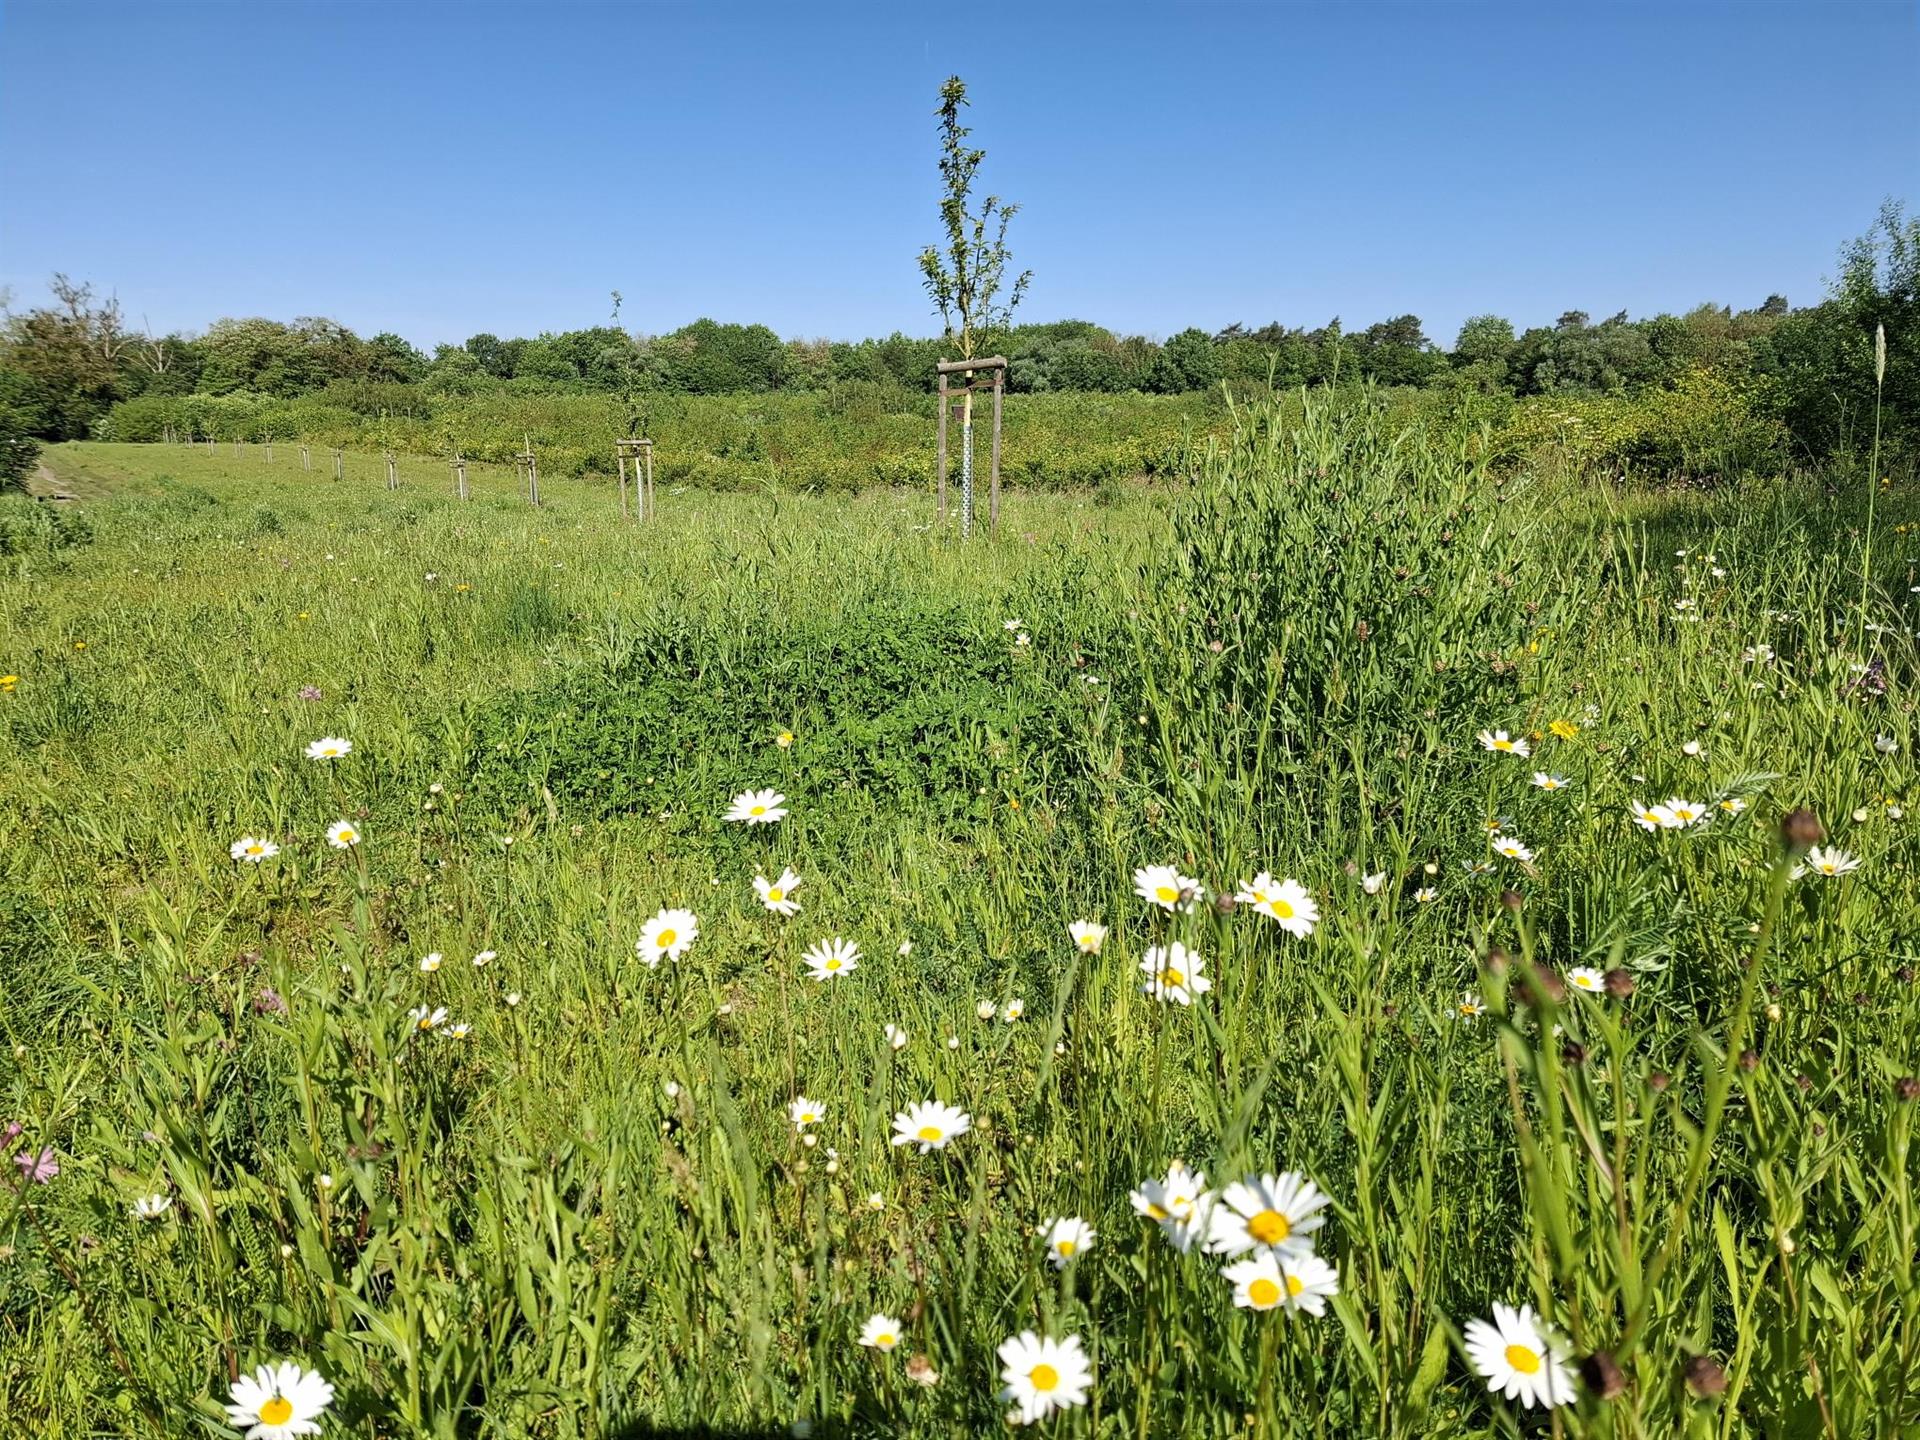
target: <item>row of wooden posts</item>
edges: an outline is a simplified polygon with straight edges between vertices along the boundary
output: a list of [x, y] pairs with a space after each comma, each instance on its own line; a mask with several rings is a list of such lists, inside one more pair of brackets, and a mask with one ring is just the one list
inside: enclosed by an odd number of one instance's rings
[[[952, 362], [940, 361], [937, 367], [939, 404], [937, 459], [939, 517], [948, 516], [948, 427], [950, 415], [960, 419], [962, 436], [959, 511], [962, 536], [972, 533], [975, 492], [972, 453], [971, 394], [990, 390], [993, 400], [989, 494], [989, 530], [997, 536], [1000, 507], [1000, 471], [1004, 385], [1008, 361], [1003, 356]], [[615, 441], [621, 515], [640, 523], [657, 516], [652, 439], [632, 437]], [[533, 506], [540, 506], [538, 460], [529, 435], [523, 439], [523, 451], [512, 457], [518, 478]], [[467, 476], [468, 459], [456, 452], [450, 460], [456, 498], [464, 502], [472, 497]], [[395, 455], [389, 448], [383, 451], [388, 491], [400, 488]], [[344, 479], [344, 448], [332, 447], [333, 479]], [[194, 445], [191, 435], [181, 435], [169, 426], [164, 433], [165, 443]], [[303, 472], [312, 472], [311, 447], [301, 443], [299, 450]], [[265, 463], [274, 463], [274, 442], [270, 437], [264, 441]], [[211, 436], [205, 439], [208, 455], [217, 454], [217, 442]], [[233, 455], [241, 455], [244, 441], [233, 439]], [[634, 503], [628, 505], [630, 480]]]

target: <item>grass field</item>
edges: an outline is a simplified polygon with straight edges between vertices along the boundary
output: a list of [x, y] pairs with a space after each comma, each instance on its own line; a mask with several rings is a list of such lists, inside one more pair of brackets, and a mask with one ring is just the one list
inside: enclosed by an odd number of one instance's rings
[[[609, 484], [554, 477], [533, 511], [494, 468], [457, 504], [444, 465], [409, 458], [392, 493], [376, 456], [352, 454], [346, 481], [260, 456], [102, 443], [53, 447], [46, 462], [86, 527], [12, 519], [0, 590], [0, 782], [10, 820], [0, 885], [9, 1170], [0, 1194], [0, 1410], [31, 1434], [221, 1435], [235, 1376], [289, 1358], [334, 1386], [325, 1435], [979, 1434], [1073, 1396], [1040, 1429], [1097, 1436], [1901, 1436], [1920, 1427], [1914, 1152], [1916, 878], [1912, 867], [1915, 508], [1897, 486], [1878, 497], [1863, 579], [1864, 501], [1805, 477], [1659, 496], [1484, 471], [1465, 435], [1398, 429], [1361, 401], [1241, 414], [1167, 483], [1008, 497], [1000, 541], [960, 543], [919, 488], [831, 499], [664, 489], [656, 523], [622, 527]], [[1547, 1333], [1508, 1328], [1493, 1349], [1537, 1407], [1490, 1393], [1471, 1326], [1529, 1304]], [[727, 822], [733, 796], [769, 786], [786, 798], [777, 824]], [[1308, 1289], [1265, 1310], [1248, 1250]], [[1182, 1161], [1219, 1197], [1188, 1210], [1163, 1186]], [[1324, 1210], [1257, 1188], [1292, 1171], [1326, 1192]], [[779, 914], [754, 888], [792, 867], [799, 913]], [[1037, 1355], [995, 1352], [1024, 1330], [1081, 1347]], [[1136, 893], [1136, 870], [1171, 865], [1170, 905]], [[853, 967], [805, 958], [836, 937], [859, 947]], [[929, 1100], [966, 1112], [965, 1130], [914, 1112]], [[279, 847], [257, 865], [230, 853], [244, 837]]]

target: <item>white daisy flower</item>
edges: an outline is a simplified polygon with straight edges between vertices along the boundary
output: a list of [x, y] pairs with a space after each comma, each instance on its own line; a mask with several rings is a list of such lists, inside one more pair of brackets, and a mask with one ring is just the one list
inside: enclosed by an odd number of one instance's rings
[[1328, 1298], [1339, 1293], [1337, 1270], [1311, 1252], [1282, 1261], [1269, 1252], [1263, 1252], [1222, 1268], [1222, 1276], [1234, 1286], [1234, 1305], [1261, 1311], [1284, 1307], [1315, 1316], [1324, 1315]]
[[1084, 1405], [1093, 1376], [1077, 1335], [1060, 1340], [1039, 1337], [1032, 1331], [1024, 1331], [998, 1346], [1004, 1384], [999, 1399], [1013, 1406], [1007, 1417], [1009, 1423], [1024, 1425], [1036, 1423], [1057, 1410]]
[[135, 1218], [145, 1220], [156, 1220], [165, 1216], [173, 1204], [172, 1197], [157, 1193], [136, 1198], [130, 1209], [130, 1214]]
[[438, 970], [444, 961], [441, 952], [430, 952], [419, 961], [419, 968], [422, 973], [432, 973]]
[[1836, 877], [1860, 869], [1862, 861], [1857, 857], [1839, 848], [1816, 846], [1808, 850], [1803, 870], [1826, 877]]
[[1197, 1239], [1204, 1238], [1208, 1210], [1212, 1198], [1206, 1189], [1204, 1172], [1188, 1172], [1182, 1161], [1174, 1160], [1165, 1179], [1146, 1179], [1129, 1197], [1136, 1213], [1157, 1223], [1166, 1239], [1181, 1253], [1186, 1253]]
[[1362, 880], [1363, 891], [1368, 895], [1377, 895], [1384, 887], [1388, 877], [1386, 872], [1378, 872], [1371, 874], [1365, 875]]
[[1701, 758], [1705, 752], [1701, 743], [1696, 740], [1689, 740], [1680, 747], [1683, 755], [1689, 758]]
[[1024, 1017], [1024, 1001], [1018, 996], [1007, 1001], [1001, 1010], [1000, 1015], [1003, 1022], [1011, 1024], [1016, 1022]]
[[1647, 805], [1644, 801], [1632, 801], [1629, 807], [1630, 814], [1635, 824], [1645, 831], [1652, 832], [1662, 828], [1670, 828], [1669, 824], [1671, 817], [1665, 806], [1655, 805]]
[[1533, 774], [1531, 783], [1536, 787], [1548, 791], [1557, 791], [1565, 788], [1568, 783], [1566, 777], [1543, 771], [1538, 771]]
[[1143, 899], [1168, 911], [1190, 912], [1198, 900], [1203, 898], [1204, 890], [1197, 879], [1180, 874], [1175, 867], [1167, 865], [1153, 865], [1136, 868], [1133, 877], [1135, 892]]
[[291, 1440], [295, 1437], [320, 1433], [319, 1420], [333, 1400], [333, 1387], [316, 1372], [308, 1371], [293, 1361], [259, 1366], [252, 1375], [243, 1375], [232, 1385], [230, 1402], [226, 1407], [230, 1423], [236, 1428], [245, 1427], [245, 1440]]
[[354, 748], [351, 741], [336, 737], [324, 737], [310, 742], [305, 749], [305, 757], [314, 760], [330, 760], [342, 758], [349, 754]]
[[351, 848], [359, 844], [362, 837], [357, 828], [350, 822], [344, 819], [335, 822], [327, 828], [326, 835], [329, 844], [334, 848], [343, 850]]
[[1739, 815], [1749, 808], [1747, 800], [1737, 797], [1728, 797], [1718, 802], [1717, 807], [1720, 811], [1729, 815]]
[[1107, 927], [1096, 922], [1085, 920], [1078, 920], [1068, 925], [1068, 933], [1081, 953], [1097, 955], [1101, 952], [1107, 933]]
[[821, 1103], [802, 1095], [794, 1099], [788, 1107], [790, 1118], [796, 1129], [804, 1131], [808, 1126], [820, 1123], [824, 1114], [824, 1107]]
[[1414, 890], [1413, 899], [1420, 904], [1427, 904], [1436, 901], [1438, 897], [1438, 892], [1436, 888], [1429, 886], [1424, 886]]
[[777, 878], [771, 882], [760, 876], [754, 876], [753, 885], [763, 906], [771, 912], [789, 917], [798, 913], [800, 907], [792, 897], [792, 892], [800, 886], [802, 880], [789, 868], [785, 868]]
[[1293, 1171], [1230, 1184], [1223, 1189], [1211, 1211], [1210, 1232], [1206, 1248], [1213, 1253], [1239, 1255], [1251, 1250], [1266, 1250], [1284, 1258], [1313, 1251], [1313, 1235], [1325, 1222], [1321, 1212], [1331, 1201], [1308, 1177]]
[[461, 1022], [453, 1025], [441, 1032], [443, 1038], [452, 1041], [464, 1040], [470, 1036], [472, 1029], [471, 1023]]
[[1605, 988], [1605, 978], [1603, 972], [1593, 967], [1580, 966], [1571, 968], [1566, 975], [1567, 982], [1573, 989], [1590, 993], [1603, 993]]
[[1534, 852], [1516, 837], [1497, 833], [1490, 840], [1492, 850], [1505, 857], [1522, 863], [1530, 862], [1534, 857]]
[[874, 1313], [864, 1324], [859, 1334], [857, 1343], [862, 1346], [875, 1349], [884, 1353], [893, 1351], [900, 1342], [901, 1326], [899, 1320], [883, 1313]]
[[1255, 910], [1278, 923], [1282, 929], [1298, 938], [1310, 937], [1320, 917], [1316, 902], [1299, 882], [1291, 878], [1276, 882], [1267, 872], [1262, 872], [1251, 881], [1243, 883], [1241, 897], [1260, 897], [1251, 901]]
[[1873, 749], [1881, 755], [1893, 755], [1899, 750], [1899, 742], [1892, 737], [1884, 734], [1877, 734], [1873, 742]]
[[1152, 946], [1147, 949], [1139, 967], [1149, 977], [1142, 987], [1142, 993], [1151, 998], [1184, 1006], [1189, 1004], [1194, 995], [1205, 993], [1212, 988], [1212, 981], [1202, 973], [1205, 959], [1176, 940], [1168, 946]]
[[248, 835], [242, 837], [230, 845], [230, 857], [236, 862], [258, 864], [278, 854], [280, 847], [270, 839]]
[[1510, 737], [1507, 731], [1482, 729], [1476, 737], [1485, 750], [1525, 757], [1530, 756], [1530, 743], [1523, 737]]
[[967, 1132], [971, 1127], [970, 1116], [957, 1108], [936, 1100], [917, 1103], [894, 1116], [891, 1143], [895, 1146], [918, 1144], [922, 1155], [933, 1149], [944, 1149], [950, 1140]]
[[1050, 1261], [1056, 1270], [1063, 1270], [1070, 1261], [1091, 1248], [1098, 1234], [1087, 1221], [1078, 1217], [1059, 1217], [1048, 1222], [1046, 1229], [1046, 1245]]
[[1456, 1014], [1463, 1019], [1473, 1019], [1484, 1013], [1484, 1003], [1480, 996], [1472, 992], [1464, 993], [1456, 1006]]
[[860, 955], [857, 946], [838, 937], [832, 937], [813, 946], [804, 953], [802, 958], [809, 968], [809, 978], [822, 982], [845, 976], [857, 968]]
[[420, 1032], [430, 1031], [446, 1022], [448, 1012], [445, 1007], [432, 1007], [422, 1005], [408, 1011], [408, 1018]]
[[1709, 812], [1707, 806], [1702, 802], [1691, 801], [1675, 797], [1667, 800], [1663, 806], [1656, 808], [1665, 812], [1665, 817], [1660, 821], [1662, 828], [1681, 829], [1690, 827], [1708, 818]]
[[656, 967], [663, 960], [679, 961], [699, 936], [697, 918], [692, 912], [683, 908], [662, 908], [644, 924], [635, 952], [651, 967]]
[[1465, 1327], [1465, 1349], [1475, 1369], [1487, 1382], [1490, 1390], [1529, 1406], [1552, 1408], [1571, 1403], [1574, 1397], [1571, 1375], [1550, 1339], [1544, 1334], [1530, 1305], [1512, 1308], [1495, 1303], [1493, 1321], [1470, 1320]]
[[888, 1022], [884, 1027], [883, 1033], [888, 1046], [892, 1049], [897, 1051], [906, 1047], [909, 1042], [909, 1037], [906, 1031], [898, 1025]]
[[728, 821], [752, 824], [770, 824], [785, 818], [787, 812], [785, 808], [786, 797], [772, 788], [742, 792], [734, 797], [723, 818]]

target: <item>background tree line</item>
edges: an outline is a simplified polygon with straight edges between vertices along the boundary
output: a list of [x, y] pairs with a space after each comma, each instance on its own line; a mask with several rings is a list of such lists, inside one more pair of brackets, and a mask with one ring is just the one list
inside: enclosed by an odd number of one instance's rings
[[[1863, 447], [1870, 432], [1875, 398], [1874, 330], [1884, 325], [1890, 352], [1883, 412], [1892, 450], [1910, 456], [1920, 445], [1920, 222], [1889, 201], [1869, 232], [1847, 246], [1827, 297], [1798, 309], [1776, 294], [1747, 310], [1706, 303], [1682, 315], [1593, 317], [1578, 309], [1523, 332], [1499, 315], [1475, 315], [1444, 348], [1411, 313], [1349, 331], [1337, 318], [1315, 328], [1236, 324], [1216, 332], [1191, 327], [1160, 341], [1076, 320], [1014, 326], [989, 338], [1011, 361], [1010, 386], [1017, 393], [1063, 392], [1181, 394], [1220, 388], [1309, 387], [1355, 382], [1424, 389], [1469, 405], [1475, 397], [1625, 396], [1713, 383], [1718, 404], [1736, 403], [1778, 429], [1801, 460]], [[900, 334], [855, 341], [782, 339], [765, 325], [699, 320], [665, 335], [634, 334], [614, 325], [506, 339], [485, 332], [426, 354], [396, 333], [361, 337], [330, 318], [220, 319], [198, 335], [153, 336], [128, 324], [116, 299], [56, 275], [50, 304], [8, 313], [0, 330], [0, 461], [15, 473], [31, 462], [32, 441], [82, 438], [97, 432], [117, 404], [145, 396], [318, 397], [361, 414], [426, 415], [444, 398], [493, 392], [724, 395], [840, 391], [852, 387], [925, 393], [943, 342]]]

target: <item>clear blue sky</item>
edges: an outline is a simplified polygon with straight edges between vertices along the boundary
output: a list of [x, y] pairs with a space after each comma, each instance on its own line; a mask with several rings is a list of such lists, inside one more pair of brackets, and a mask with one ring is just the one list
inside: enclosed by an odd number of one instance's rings
[[157, 329], [198, 328], [219, 315], [331, 315], [365, 334], [391, 328], [419, 344], [601, 324], [617, 287], [628, 327], [661, 332], [699, 316], [766, 323], [789, 337], [935, 332], [913, 257], [935, 235], [934, 98], [947, 73], [968, 78], [989, 187], [1023, 204], [1010, 239], [1036, 274], [1025, 319], [1079, 317], [1150, 335], [1235, 322], [1361, 323], [1413, 311], [1443, 343], [1474, 312], [1542, 324], [1566, 309], [1645, 314], [1711, 299], [1746, 306], [1779, 289], [1797, 304], [1817, 300], [1842, 242], [1867, 228], [1882, 197], [1920, 201], [1920, 35], [1913, 1], [1427, 4], [982, 6], [1004, 23], [963, 25], [937, 4], [627, 5], [0, 0], [0, 279], [17, 305], [38, 303], [55, 268], [110, 290]]

